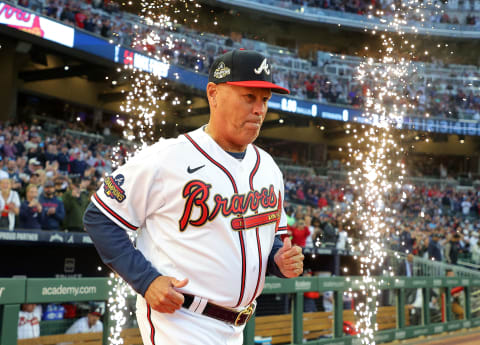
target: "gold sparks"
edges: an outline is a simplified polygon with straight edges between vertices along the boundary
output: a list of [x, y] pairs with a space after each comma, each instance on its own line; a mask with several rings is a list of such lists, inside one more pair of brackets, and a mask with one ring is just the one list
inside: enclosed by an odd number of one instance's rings
[[[122, 83], [116, 80], [112, 81], [112, 86], [120, 87], [123, 82], [129, 84], [129, 88], [120, 91], [127, 95], [120, 109], [128, 117], [117, 115], [117, 123], [124, 128], [123, 135], [127, 142], [133, 144], [133, 151], [138, 151], [155, 141], [155, 125], [162, 126], [166, 125], [166, 110], [160, 106], [162, 102], [171, 102], [172, 106], [180, 105], [181, 101], [168, 91], [169, 82], [159, 74], [146, 72], [137, 69], [131, 64], [127, 64], [116, 72], [123, 73]], [[132, 45], [135, 50], [156, 60], [168, 67], [171, 59], [175, 57], [182, 42], [181, 36], [176, 33], [177, 25], [198, 22], [197, 10], [201, 7], [193, 0], [164, 1], [156, 0], [153, 1], [141, 1], [141, 7], [138, 22], [133, 29], [136, 35]], [[127, 309], [127, 298], [137, 295], [132, 289], [119, 275], [111, 274], [109, 283], [112, 287], [108, 301], [108, 306], [110, 317], [113, 322], [108, 339], [110, 345], [118, 345], [124, 342], [120, 335], [123, 327], [130, 315], [126, 315]], [[115, 166], [120, 163], [117, 158], [121, 158], [121, 146], [114, 147], [112, 160]], [[133, 243], [137, 233], [132, 231], [128, 234]], [[129, 2], [123, 5], [133, 6], [133, 2]], [[198, 59], [205, 59], [199, 55]], [[190, 105], [189, 100], [186, 105]]]
[[[397, 9], [393, 3], [390, 9], [394, 16], [380, 18], [381, 22], [387, 24], [389, 29], [377, 35], [378, 27], [371, 34], [381, 38], [381, 45], [377, 52], [381, 57], [377, 59], [366, 56], [371, 50], [367, 45], [363, 49], [364, 60], [357, 69], [357, 81], [362, 86], [364, 99], [364, 124], [355, 128], [348, 124], [345, 132], [353, 136], [353, 141], [347, 145], [349, 174], [349, 183], [357, 197], [351, 205], [343, 221], [358, 225], [359, 240], [353, 249], [363, 254], [358, 257], [362, 278], [360, 291], [357, 295], [360, 299], [355, 312], [358, 318], [357, 327], [361, 344], [375, 344], [374, 333], [379, 327], [372, 321], [379, 305], [377, 299], [381, 292], [378, 282], [373, 276], [383, 269], [387, 275], [392, 275], [391, 268], [385, 266], [386, 251], [384, 247], [384, 240], [389, 238], [394, 232], [392, 221], [395, 210], [389, 209], [389, 196], [401, 190], [406, 167], [402, 161], [406, 152], [396, 141], [396, 131], [401, 128], [404, 116], [416, 110], [414, 103], [407, 97], [409, 85], [415, 80], [418, 65], [411, 62], [417, 58], [415, 44], [405, 38], [404, 28], [410, 19], [415, 18], [423, 23], [423, 9], [430, 3], [411, 0], [401, 4]], [[428, 50], [419, 55], [428, 56]], [[383, 16], [383, 13], [377, 12], [376, 16]], [[347, 295], [355, 296], [350, 290]], [[415, 26], [411, 32], [418, 31]]]

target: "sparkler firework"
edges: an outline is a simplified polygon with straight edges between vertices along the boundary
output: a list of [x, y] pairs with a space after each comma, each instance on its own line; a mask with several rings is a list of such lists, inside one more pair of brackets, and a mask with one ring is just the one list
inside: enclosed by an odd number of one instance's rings
[[[388, 216], [396, 212], [387, 206], [388, 195], [395, 189], [401, 189], [405, 167], [402, 161], [406, 152], [395, 140], [395, 130], [407, 113], [415, 110], [414, 105], [405, 97], [405, 90], [415, 76], [417, 66], [411, 62], [415, 57], [415, 47], [405, 36], [402, 27], [406, 26], [410, 13], [417, 13], [424, 22], [423, 13], [416, 10], [432, 4], [411, 0], [398, 9], [392, 4], [393, 17], [388, 24], [389, 29], [379, 33], [373, 29], [372, 34], [380, 37], [382, 58], [378, 61], [369, 56], [359, 65], [357, 80], [364, 87], [366, 124], [357, 128], [347, 124], [347, 133], [352, 135], [353, 143], [348, 143], [347, 151], [350, 161], [349, 183], [357, 197], [344, 218], [354, 227], [359, 227], [360, 242], [354, 245], [354, 249], [363, 254], [359, 258], [362, 277], [361, 288], [362, 301], [357, 304], [356, 313], [359, 319], [357, 326], [362, 344], [375, 344], [374, 336], [377, 326], [373, 319], [378, 306], [377, 297], [380, 293], [378, 282], [373, 276], [373, 271], [384, 266], [386, 254], [381, 240], [393, 232]], [[166, 64], [175, 56], [181, 39], [172, 34], [178, 24], [197, 23], [199, 19], [196, 10], [200, 7], [193, 0], [171, 1], [141, 1], [141, 17], [144, 23], [135, 28], [138, 34], [133, 45], [148, 55]], [[128, 71], [131, 85], [121, 110], [133, 116], [125, 122], [119, 121], [125, 128], [124, 137], [129, 141], [139, 141], [140, 145], [134, 146], [135, 151], [154, 141], [156, 123], [165, 123], [166, 113], [161, 104], [172, 97], [166, 89], [168, 82], [160, 77], [137, 70], [131, 65], [124, 65], [124, 71]], [[126, 299], [135, 292], [119, 277], [112, 275], [110, 283], [114, 286], [109, 301], [109, 309], [114, 325], [110, 330], [109, 344], [123, 344], [120, 333], [125, 322]], [[180, 103], [177, 97], [171, 101], [174, 106]], [[133, 241], [135, 235], [132, 231], [129, 236]], [[381, 17], [384, 13], [379, 11], [377, 15]]]
[[[377, 298], [381, 293], [380, 287], [381, 278], [374, 278], [373, 273], [383, 270], [386, 275], [393, 276], [392, 268], [386, 266], [387, 254], [383, 243], [395, 233], [390, 218], [397, 211], [388, 207], [388, 199], [393, 191], [402, 189], [405, 170], [405, 166], [402, 162], [406, 154], [405, 148], [401, 147], [396, 138], [404, 136], [395, 134], [396, 128], [401, 128], [402, 120], [405, 115], [416, 111], [414, 104], [407, 96], [408, 87], [416, 78], [417, 64], [412, 62], [416, 57], [416, 47], [406, 36], [402, 29], [408, 24], [406, 20], [415, 15], [424, 23], [423, 11], [424, 7], [435, 7], [437, 11], [441, 11], [438, 5], [427, 2], [421, 3], [415, 0], [404, 1], [399, 8], [392, 4], [390, 9], [393, 14], [390, 21], [382, 18], [385, 14], [382, 10], [376, 13], [389, 28], [380, 33], [372, 29], [372, 35], [380, 36], [382, 46], [378, 52], [382, 57], [377, 61], [370, 57], [364, 56], [364, 60], [357, 69], [357, 80], [363, 87], [365, 99], [364, 117], [367, 124], [357, 128], [347, 125], [347, 133], [353, 137], [353, 144], [349, 141], [347, 149], [350, 170], [348, 174], [349, 183], [357, 197], [350, 207], [344, 221], [351, 219], [351, 224], [359, 230], [360, 241], [352, 247], [362, 254], [357, 258], [360, 262], [360, 272], [362, 276], [360, 296], [362, 301], [356, 305], [356, 309], [358, 336], [362, 344], [375, 344], [374, 332], [379, 330], [375, 318], [379, 304]], [[350, 296], [355, 295], [349, 291]]]
[[[127, 142], [132, 143], [133, 150], [127, 152], [127, 157], [123, 156], [120, 145], [114, 148], [112, 159], [114, 169], [143, 148], [157, 140], [155, 136], [155, 125], [165, 126], [167, 111], [164, 102], [171, 100], [171, 106], [177, 106], [181, 103], [178, 97], [172, 97], [168, 90], [168, 81], [159, 75], [138, 70], [131, 64], [125, 64], [123, 70], [128, 74], [122, 78], [130, 81], [128, 92], [122, 91], [127, 96], [119, 110], [129, 115], [128, 120], [124, 120], [117, 114], [117, 123], [124, 128], [123, 135]], [[136, 35], [132, 46], [149, 56], [167, 65], [175, 54], [181, 39], [174, 35], [177, 24], [185, 24], [190, 20], [197, 24], [198, 18], [196, 11], [200, 6], [194, 0], [166, 1], [155, 0], [157, 1], [142, 1], [140, 13], [141, 23], [135, 26]], [[119, 345], [124, 343], [121, 332], [128, 319], [134, 315], [126, 315], [128, 310], [127, 299], [136, 295], [135, 291], [119, 276], [111, 273], [109, 283], [112, 287], [108, 303], [108, 308], [111, 325], [108, 340], [111, 345]], [[133, 243], [136, 237], [136, 231], [127, 232]], [[118, 68], [116, 72], [121, 73], [122, 69]], [[116, 85], [117, 81], [113, 80], [111, 84]], [[127, 4], [132, 6], [132, 1]], [[199, 61], [202, 56], [198, 56]]]

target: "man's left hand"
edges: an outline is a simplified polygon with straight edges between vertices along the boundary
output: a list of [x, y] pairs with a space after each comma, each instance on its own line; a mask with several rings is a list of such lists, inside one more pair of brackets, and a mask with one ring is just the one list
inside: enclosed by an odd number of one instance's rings
[[297, 277], [302, 274], [303, 270], [303, 264], [304, 256], [300, 247], [296, 246], [292, 246], [291, 241], [288, 236], [284, 241], [283, 247], [278, 250], [274, 257], [274, 260], [283, 275], [288, 278], [292, 278]]

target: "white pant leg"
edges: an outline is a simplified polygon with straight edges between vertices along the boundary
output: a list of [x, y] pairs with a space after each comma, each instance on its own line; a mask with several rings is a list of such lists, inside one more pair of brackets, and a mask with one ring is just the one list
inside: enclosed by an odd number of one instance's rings
[[144, 298], [139, 295], [137, 299], [137, 320], [144, 345], [243, 345], [243, 327], [235, 327], [224, 322], [183, 309], [177, 310], [174, 314], [160, 313], [148, 307]]

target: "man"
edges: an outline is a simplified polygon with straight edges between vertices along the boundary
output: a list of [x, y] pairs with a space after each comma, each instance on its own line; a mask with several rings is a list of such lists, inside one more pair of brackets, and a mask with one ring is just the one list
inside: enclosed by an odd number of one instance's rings
[[87, 193], [82, 193], [80, 186], [80, 179], [76, 179], [70, 183], [70, 188], [63, 194], [62, 199], [64, 206], [65, 212], [69, 216], [64, 218], [62, 226], [64, 230], [73, 231], [83, 231], [83, 224], [82, 217], [88, 205], [89, 201], [89, 197]]
[[446, 252], [447, 261], [448, 263], [456, 265], [459, 255], [462, 251], [462, 248], [460, 244], [460, 239], [461, 237], [459, 233], [455, 233], [451, 238], [448, 244], [448, 246], [446, 246]]
[[[210, 71], [207, 95], [210, 108], [210, 119], [206, 126], [174, 139], [164, 140], [142, 151], [107, 178], [102, 186], [93, 197], [84, 217], [84, 223], [105, 263], [109, 265], [139, 293], [137, 301], [137, 317], [144, 344], [199, 345], [242, 344], [242, 331], [254, 309], [256, 297], [262, 292], [266, 273], [289, 278], [300, 276], [303, 270], [303, 256], [299, 247], [292, 246], [289, 237], [282, 243], [277, 235], [286, 230], [287, 220], [282, 206], [284, 193], [282, 174], [270, 156], [251, 144], [257, 137], [266, 114], [271, 92], [289, 93], [287, 90], [272, 83], [271, 65], [265, 57], [255, 52], [237, 50], [225, 54], [216, 59]], [[139, 230], [135, 249], [123, 230]]]
[[[464, 319], [464, 317], [465, 313], [460, 300], [461, 298], [463, 299], [462, 293], [464, 289], [463, 287], [459, 286], [458, 287], [452, 288], [450, 292], [452, 297], [451, 306], [452, 313], [454, 314], [455, 319], [459, 320]], [[455, 273], [453, 270], [449, 269], [447, 270], [446, 271], [446, 276], [449, 277], [455, 277]]]
[[21, 189], [21, 180], [19, 175], [20, 173], [17, 167], [17, 162], [13, 159], [9, 159], [7, 163], [6, 171], [8, 175], [8, 178], [12, 180], [12, 189], [17, 191]]
[[[421, 307], [422, 309], [421, 300], [422, 297], [421, 290], [422, 289], [408, 288], [405, 291], [405, 302], [409, 308], [409, 314], [410, 322], [416, 326], [419, 322], [419, 315], [421, 315]], [[414, 271], [414, 255], [410, 253], [407, 257], [405, 261], [400, 263], [397, 270], [397, 276], [401, 276], [412, 277], [416, 275]]]
[[17, 335], [18, 339], [24, 339], [35, 338], [40, 336], [40, 325], [41, 315], [36, 308], [36, 304], [22, 304], [21, 309], [19, 313], [19, 317], [18, 330]]
[[438, 241], [439, 241], [439, 235], [436, 231], [432, 236], [432, 238], [429, 242], [427, 250], [429, 259], [442, 262], [442, 250], [440, 245]]
[[93, 332], [103, 332], [103, 325], [100, 319], [102, 315], [98, 308], [92, 308], [86, 316], [81, 318], [76, 321], [70, 326], [66, 332], [66, 334], [86, 333]]
[[60, 226], [65, 216], [65, 211], [63, 202], [55, 196], [55, 186], [53, 180], [47, 180], [44, 185], [43, 192], [40, 197], [39, 201], [42, 207], [42, 212], [41, 219], [42, 229], [47, 230], [60, 230]]
[[31, 175], [38, 171], [38, 170], [42, 169], [42, 163], [35, 157], [31, 158], [30, 158], [28, 162], [28, 166], [26, 170], [26, 173], [30, 175]]
[[397, 276], [401, 276], [412, 277], [414, 276], [414, 255], [410, 253], [409, 255], [408, 253], [406, 260], [402, 263], [399, 264], [397, 272]]

